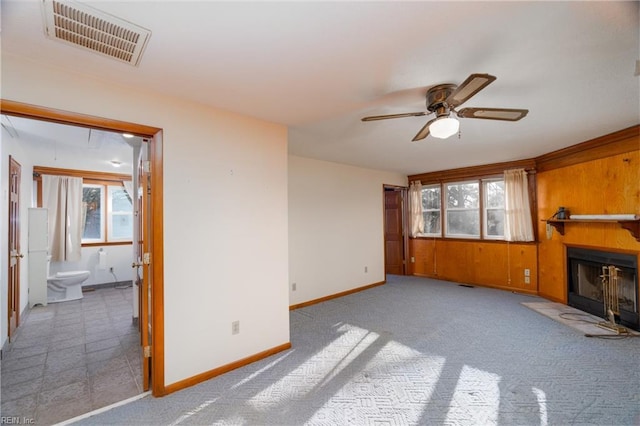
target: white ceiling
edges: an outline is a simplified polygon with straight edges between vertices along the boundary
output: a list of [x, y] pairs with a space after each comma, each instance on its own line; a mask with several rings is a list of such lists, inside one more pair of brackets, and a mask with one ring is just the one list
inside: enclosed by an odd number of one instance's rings
[[20, 141], [26, 151], [31, 154], [31, 159], [37, 165], [128, 174], [132, 174], [133, 166], [134, 146], [139, 146], [142, 141], [141, 137], [126, 138], [120, 133], [61, 124], [13, 116], [1, 115], [0, 122], [2, 129], [2, 138], [13, 138]]
[[[400, 1], [344, 2], [85, 1], [94, 7], [151, 30], [152, 35], [138, 68], [48, 39], [44, 34], [40, 0], [2, 1], [2, 50], [121, 84], [140, 87], [289, 126], [289, 152], [293, 154], [409, 174], [530, 158], [640, 123], [640, 77], [634, 75], [640, 54], [640, 2], [404, 2]], [[362, 116], [425, 111], [425, 93], [430, 86], [445, 83], [460, 84], [471, 73], [490, 73], [498, 78], [462, 107], [528, 108], [530, 114], [519, 122], [461, 119], [461, 136], [443, 140], [430, 137], [417, 143], [410, 141], [432, 115], [363, 123]]]

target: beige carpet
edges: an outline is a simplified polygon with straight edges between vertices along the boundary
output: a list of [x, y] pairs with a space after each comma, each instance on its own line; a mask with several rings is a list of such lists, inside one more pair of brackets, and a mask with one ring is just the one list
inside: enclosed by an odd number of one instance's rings
[[[615, 335], [615, 332], [600, 327], [595, 324], [603, 321], [603, 319], [575, 308], [556, 302], [522, 302], [521, 304], [543, 315], [577, 330], [585, 334], [600, 334]], [[636, 331], [629, 330], [631, 334], [638, 334]]]

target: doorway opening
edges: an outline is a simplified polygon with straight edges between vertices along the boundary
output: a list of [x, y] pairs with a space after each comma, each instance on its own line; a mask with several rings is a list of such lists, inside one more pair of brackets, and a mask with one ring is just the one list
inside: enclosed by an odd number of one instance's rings
[[385, 274], [402, 275], [408, 275], [408, 266], [406, 261], [406, 257], [408, 252], [408, 240], [406, 210], [407, 188], [396, 186], [384, 185], [383, 189], [384, 201], [384, 232]]
[[[150, 390], [155, 397], [164, 395], [164, 365], [162, 293], [163, 272], [162, 193], [162, 130], [157, 128], [46, 108], [9, 101], [2, 101], [1, 113], [10, 117], [18, 117], [51, 122], [110, 132], [129, 133], [145, 140], [145, 149], [138, 150], [146, 154], [138, 156], [139, 164], [136, 170], [141, 172], [131, 174], [136, 176], [137, 186], [141, 189], [140, 196], [136, 201], [139, 205], [135, 210], [140, 213], [132, 220], [140, 225], [137, 229], [138, 237], [133, 249], [137, 251], [137, 257], [131, 266], [137, 270], [136, 279], [132, 281], [138, 288], [139, 347], [141, 374], [139, 378], [143, 391]], [[27, 225], [23, 224], [23, 233]]]

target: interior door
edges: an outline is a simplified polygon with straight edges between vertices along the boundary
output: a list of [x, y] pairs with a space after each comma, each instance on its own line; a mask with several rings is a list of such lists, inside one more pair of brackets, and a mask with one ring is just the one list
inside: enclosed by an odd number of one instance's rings
[[404, 275], [404, 248], [403, 225], [402, 192], [399, 190], [390, 190], [385, 188], [384, 194], [385, 196], [384, 222], [385, 228], [385, 272], [391, 274]]
[[139, 324], [141, 344], [143, 391], [149, 390], [151, 379], [151, 301], [150, 234], [151, 227], [150, 222], [150, 175], [149, 164], [147, 160], [148, 142], [142, 142], [137, 164], [137, 173], [136, 226], [137, 237], [134, 246], [136, 261], [132, 264], [136, 271], [135, 277], [138, 290], [138, 300]]
[[20, 189], [21, 165], [10, 155], [9, 160], [9, 225], [8, 248], [9, 257], [8, 286], [8, 337], [10, 342], [19, 324], [20, 306], [20, 264], [23, 257], [20, 246], [20, 201], [19, 197]]

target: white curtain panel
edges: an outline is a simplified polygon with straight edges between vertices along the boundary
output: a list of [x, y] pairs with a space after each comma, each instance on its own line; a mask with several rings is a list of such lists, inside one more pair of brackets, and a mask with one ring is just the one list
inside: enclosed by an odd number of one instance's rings
[[504, 171], [505, 191], [505, 239], [508, 241], [533, 241], [534, 237], [530, 207], [527, 174], [524, 169], [514, 169]]
[[414, 237], [424, 233], [424, 220], [422, 204], [422, 185], [420, 181], [415, 181], [410, 183], [409, 192], [409, 199], [411, 230], [411, 236]]
[[43, 192], [42, 196], [43, 206], [48, 209], [49, 227], [49, 253], [52, 257], [52, 261], [80, 261], [81, 251], [82, 231], [83, 227], [82, 220], [83, 216], [82, 207], [82, 186], [83, 182], [82, 178], [62, 176], [42, 175], [42, 186]]

